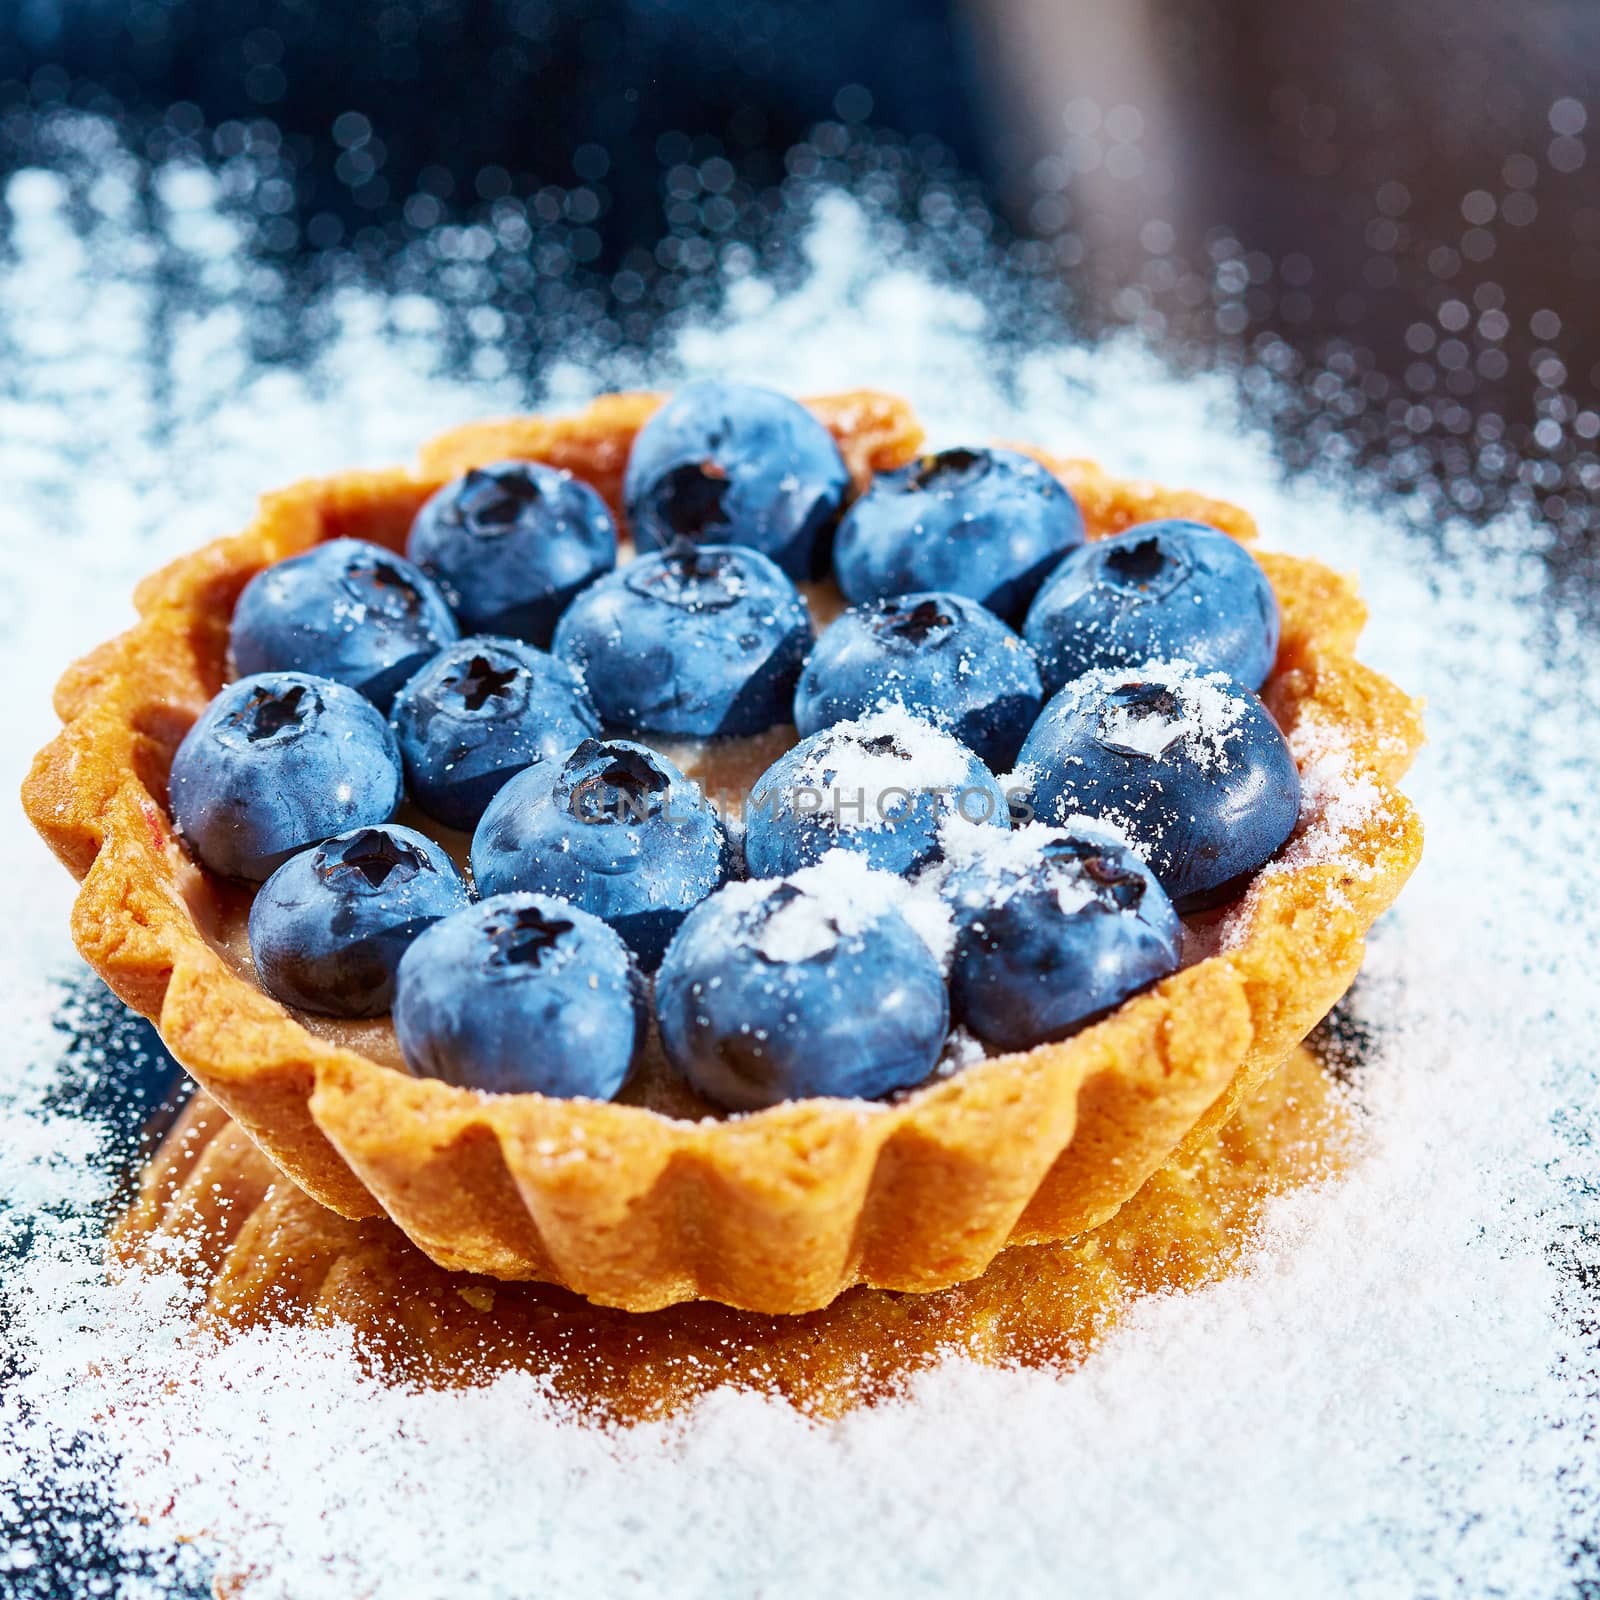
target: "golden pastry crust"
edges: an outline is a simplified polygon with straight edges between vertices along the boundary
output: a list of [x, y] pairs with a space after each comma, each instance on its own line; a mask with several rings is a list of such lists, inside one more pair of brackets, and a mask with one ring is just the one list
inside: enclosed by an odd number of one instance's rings
[[1348, 1113], [1335, 1084], [1310, 1052], [1301, 1047], [1249, 1097], [1226, 1126], [1154, 1174], [1116, 1217], [1077, 1241], [1008, 1248], [979, 1278], [943, 1291], [913, 1296], [859, 1287], [809, 1316], [766, 1316], [699, 1301], [640, 1315], [594, 1306], [562, 1289], [448, 1273], [423, 1256], [386, 1217], [352, 1221], [331, 1213], [287, 1182], [203, 1092], [193, 1096], [141, 1177], [138, 1196], [112, 1232], [115, 1255], [130, 1268], [177, 1268], [192, 1282], [198, 1329], [208, 1335], [297, 1322], [350, 1328], [361, 1356], [390, 1380], [444, 1387], [479, 1384], [509, 1370], [535, 1375], [564, 1403], [609, 1420], [635, 1421], [672, 1412], [727, 1384], [779, 1395], [812, 1414], [831, 1415], [899, 1388], [914, 1373], [953, 1353], [993, 1364], [1071, 1364], [1081, 1359], [1138, 1295], [1197, 1287], [1236, 1268], [1268, 1198], [1338, 1172], [1352, 1144]]
[[[1417, 705], [1352, 655], [1365, 613], [1350, 584], [1312, 561], [1261, 553], [1283, 611], [1283, 644], [1265, 695], [1286, 732], [1313, 753], [1333, 748], [1370, 804], [1325, 840], [1263, 873], [1208, 955], [1067, 1041], [980, 1062], [889, 1105], [815, 1099], [725, 1121], [682, 1121], [639, 1106], [478, 1094], [403, 1074], [311, 1031], [225, 960], [215, 934], [227, 895], [184, 854], [164, 809], [168, 766], [177, 743], [223, 682], [231, 607], [254, 573], [322, 539], [350, 535], [400, 548], [421, 501], [466, 466], [518, 455], [554, 461], [593, 483], [615, 507], [630, 440], [661, 397], [619, 394], [572, 418], [526, 418], [459, 429], [426, 447], [418, 468], [341, 474], [268, 495], [250, 527], [176, 561], [138, 586], [139, 623], [72, 667], [56, 690], [64, 730], [37, 758], [22, 791], [29, 818], [82, 883], [71, 922], [78, 948], [120, 998], [154, 1021], [175, 1056], [277, 1166], [323, 1204], [349, 1219], [385, 1213], [444, 1268], [564, 1285], [598, 1303], [641, 1312], [696, 1298], [777, 1314], [820, 1308], [853, 1284], [926, 1292], [976, 1277], [1006, 1243], [1072, 1238], [1110, 1217], [1186, 1139], [1204, 1138], [1286, 1056], [1351, 983], [1372, 921], [1392, 901], [1421, 854], [1420, 824], [1395, 784], [1422, 737]], [[1246, 538], [1254, 526], [1236, 507], [1108, 477], [1091, 464], [1040, 456], [1074, 489], [1096, 536], [1157, 515], [1197, 516]], [[858, 484], [915, 456], [923, 436], [908, 407], [891, 397], [857, 392], [807, 403], [837, 436]]]

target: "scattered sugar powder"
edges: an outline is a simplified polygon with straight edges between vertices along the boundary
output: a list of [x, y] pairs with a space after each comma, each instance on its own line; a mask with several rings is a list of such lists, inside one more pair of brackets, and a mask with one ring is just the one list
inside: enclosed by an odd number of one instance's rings
[[1173, 745], [1185, 739], [1191, 731], [1179, 705], [1166, 710], [1139, 706], [1115, 705], [1107, 708], [1100, 718], [1100, 733], [1107, 743], [1153, 758], [1160, 758]]
[[[1027, 884], [1042, 860], [1047, 843], [1070, 836], [1099, 840], [1129, 848], [1125, 837], [1106, 823], [1086, 818], [1072, 818], [1065, 827], [1034, 821], [1007, 831], [964, 828], [952, 820], [941, 828], [942, 862], [917, 881], [919, 892], [947, 893], [951, 876], [981, 868], [965, 891], [964, 905], [1002, 905]], [[1054, 893], [1060, 909], [1068, 915], [1097, 899], [1084, 874], [1070, 859], [1061, 859], [1054, 868]]]
[[807, 961], [834, 949], [845, 934], [837, 921], [821, 902], [806, 895], [782, 903], [762, 924], [754, 946], [766, 960], [787, 964]]
[[[221, 1344], [193, 1337], [179, 1275], [104, 1276], [97, 1232], [127, 1150], [104, 1096], [129, 1063], [92, 1054], [116, 1012], [52, 1022], [82, 972], [68, 946], [66, 874], [17, 826], [0, 835], [11, 916], [0, 920], [9, 1044], [0, 1135], [11, 1361], [0, 1407], [5, 1586], [19, 1595], [200, 1595], [208, 1560], [264, 1596], [844, 1594], [1031, 1593], [1304, 1596], [1593, 1592], [1600, 1493], [1593, 1313], [1584, 1288], [1597, 1271], [1596, 1012], [1592, 753], [1573, 732], [1594, 723], [1600, 654], [1546, 581], [1534, 527], [1445, 528], [1321, 478], [1285, 481], [1269, 440], [1243, 428], [1228, 377], [1177, 376], [1116, 339], [1089, 349], [990, 340], [978, 266], [970, 293], [924, 277], [863, 212], [838, 196], [818, 204], [801, 288], [743, 280], [725, 316], [690, 329], [660, 363], [608, 366], [612, 381], [725, 371], [805, 393], [871, 383], [911, 394], [939, 446], [994, 436], [1044, 439], [1131, 475], [1187, 484], [1249, 505], [1271, 545], [1359, 567], [1373, 617], [1363, 655], [1430, 702], [1430, 741], [1408, 785], [1430, 826], [1427, 854], [1340, 1015], [1345, 1071], [1365, 1110], [1365, 1158], [1341, 1180], [1277, 1200], [1239, 1273], [1202, 1292], [1143, 1300], [1078, 1371], [990, 1369], [955, 1354], [896, 1399], [825, 1424], [751, 1393], [721, 1392], [680, 1419], [616, 1431], [574, 1418], [526, 1376], [444, 1394], [382, 1383], [335, 1328], [264, 1327]], [[145, 173], [100, 123], [83, 123], [97, 174], [86, 206], [45, 170], [11, 179], [0, 313], [7, 351], [0, 639], [8, 696], [7, 785], [49, 730], [48, 683], [66, 659], [124, 625], [133, 578], [246, 515], [255, 490], [343, 462], [400, 459], [428, 429], [508, 407], [514, 393], [438, 377], [428, 300], [340, 289], [325, 303], [326, 333], [301, 371], [253, 365], [243, 327], [273, 286], [243, 255], [203, 170], [158, 174], [164, 233], [148, 234]], [[545, 393], [571, 403], [596, 381], [593, 369], [549, 368]], [[198, 286], [181, 317], [161, 297], [174, 280]]]
[[987, 1058], [990, 1052], [983, 1042], [965, 1028], [959, 1025], [951, 1030], [933, 1074], [934, 1078], [947, 1078], [970, 1066]]
[[[1223, 673], [1200, 673], [1188, 662], [1154, 661], [1133, 671], [1123, 668], [1095, 670], [1069, 682], [1059, 694], [1062, 709], [1101, 705], [1098, 715], [1098, 734], [1105, 743], [1158, 759], [1179, 743], [1200, 770], [1227, 770], [1227, 741], [1238, 722], [1244, 706], [1232, 681]], [[1166, 693], [1112, 698], [1118, 691], [1134, 686], [1152, 685]]]
[[721, 893], [730, 913], [739, 914], [765, 904], [786, 884], [804, 892], [786, 900], [764, 921], [757, 940], [762, 954], [772, 961], [802, 961], [829, 949], [838, 937], [855, 937], [888, 911], [901, 914], [942, 965], [947, 961], [953, 934], [948, 913], [938, 895], [870, 866], [860, 853], [837, 848], [826, 853], [819, 862], [781, 879], [746, 880], [728, 885]]
[[960, 808], [972, 758], [960, 741], [898, 704], [890, 704], [851, 721], [837, 723], [815, 735], [795, 769], [790, 793], [771, 797], [776, 805], [800, 811], [809, 803], [801, 799], [809, 790], [821, 803], [809, 802], [813, 815], [834, 830], [891, 826], [925, 792], [936, 795], [941, 806], [953, 812]]
[[947, 819], [940, 827], [940, 843], [943, 860], [929, 875], [933, 879], [947, 878], [952, 873], [981, 864], [997, 876], [1026, 873], [1038, 862], [1044, 844], [1061, 831], [1050, 824], [1033, 822], [1007, 830], [975, 830], [961, 827], [955, 819]]
[[[1297, 827], [1287, 844], [1259, 875], [1249, 891], [1219, 919], [1213, 938], [1197, 943], [1194, 954], [1235, 945], [1247, 935], [1257, 904], [1260, 887], [1278, 874], [1337, 861], [1351, 878], [1367, 878], [1377, 869], [1354, 844], [1382, 803], [1381, 793], [1372, 776], [1355, 761], [1341, 730], [1308, 717], [1297, 724], [1288, 740], [1301, 776], [1301, 804]], [[1343, 901], [1341, 891], [1331, 884], [1325, 891], [1331, 901]]]
[[1294, 838], [1275, 866], [1315, 865], [1336, 858], [1382, 803], [1380, 791], [1372, 776], [1357, 764], [1341, 731], [1308, 717], [1296, 726], [1288, 740], [1301, 776], [1300, 816]]

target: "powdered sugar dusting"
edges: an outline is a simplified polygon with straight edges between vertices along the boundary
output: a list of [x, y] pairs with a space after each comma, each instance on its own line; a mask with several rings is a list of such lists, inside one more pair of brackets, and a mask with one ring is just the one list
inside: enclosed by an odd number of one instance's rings
[[1291, 842], [1274, 866], [1277, 871], [1322, 864], [1347, 855], [1347, 845], [1379, 808], [1383, 796], [1372, 775], [1354, 759], [1341, 731], [1306, 717], [1294, 729], [1288, 739], [1302, 778], [1300, 821]]
[[807, 961], [834, 949], [839, 941], [841, 929], [820, 901], [806, 896], [788, 902], [767, 918], [755, 939], [755, 948], [767, 960], [778, 963], [797, 963]]
[[1110, 707], [1100, 720], [1101, 735], [1109, 744], [1157, 759], [1172, 746], [1189, 736], [1193, 727], [1185, 716], [1156, 713], [1141, 715], [1127, 706]]
[[888, 912], [902, 915], [942, 965], [947, 961], [953, 937], [949, 914], [937, 894], [870, 866], [860, 853], [837, 848], [826, 853], [819, 862], [781, 879], [747, 880], [730, 884], [721, 891], [721, 901], [732, 913], [745, 914], [767, 903], [786, 884], [803, 892], [787, 900], [763, 922], [757, 936], [757, 947], [767, 959], [780, 962], [804, 961], [827, 950], [841, 937], [855, 938]]
[[[1064, 708], [1097, 708], [1099, 738], [1111, 747], [1159, 759], [1179, 744], [1201, 771], [1224, 771], [1231, 764], [1226, 745], [1246, 706], [1235, 683], [1223, 673], [1201, 673], [1189, 662], [1153, 661], [1133, 671], [1125, 668], [1097, 670], [1069, 682], [1060, 692], [1057, 703]], [[1169, 692], [1165, 696], [1128, 700], [1115, 697], [1117, 691], [1140, 685], [1157, 685]]]
[[[1382, 804], [1382, 793], [1370, 772], [1355, 759], [1341, 730], [1304, 717], [1288, 737], [1301, 776], [1301, 807], [1297, 829], [1279, 854], [1262, 870], [1246, 895], [1223, 915], [1216, 930], [1216, 948], [1232, 948], [1248, 936], [1263, 886], [1282, 874], [1339, 862], [1342, 875], [1357, 879], [1369, 877], [1376, 869], [1351, 847]], [[1347, 904], [1343, 891], [1335, 884], [1326, 884], [1323, 891], [1330, 904]]]
[[963, 1027], [957, 1026], [951, 1030], [932, 1076], [936, 1079], [948, 1078], [988, 1057], [989, 1051], [983, 1043]]
[[[1038, 884], [1046, 846], [1053, 841], [1071, 838], [1101, 841], [1113, 847], [1131, 849], [1125, 837], [1105, 824], [1087, 819], [1078, 819], [1064, 827], [1034, 821], [1007, 831], [958, 829], [947, 826], [941, 836], [946, 845], [944, 862], [919, 880], [919, 888], [929, 887], [946, 896], [952, 895], [952, 879], [959, 873], [965, 882], [957, 903], [967, 909], [1006, 905], [1018, 892]], [[1048, 874], [1057, 907], [1068, 916], [1100, 900], [1080, 865], [1066, 858], [1054, 861]]]
[[967, 779], [972, 758], [956, 739], [898, 704], [884, 706], [856, 720], [837, 723], [813, 737], [808, 755], [795, 772], [798, 784], [840, 799], [838, 807], [824, 808], [843, 827], [879, 827], [910, 805], [921, 790], [957, 791]]

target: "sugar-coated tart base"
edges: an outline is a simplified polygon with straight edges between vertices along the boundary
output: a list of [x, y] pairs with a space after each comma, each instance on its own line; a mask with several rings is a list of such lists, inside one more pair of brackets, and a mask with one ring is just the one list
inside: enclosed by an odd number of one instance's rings
[[445, 1388], [479, 1384], [507, 1371], [533, 1374], [564, 1404], [598, 1417], [632, 1422], [669, 1413], [726, 1384], [778, 1395], [816, 1415], [833, 1415], [897, 1389], [913, 1374], [952, 1354], [997, 1365], [1076, 1363], [1139, 1295], [1197, 1287], [1238, 1268], [1267, 1199], [1338, 1172], [1353, 1145], [1345, 1101], [1325, 1068], [1302, 1046], [1248, 1098], [1226, 1125], [1159, 1169], [1113, 1219], [1073, 1241], [1010, 1248], [972, 1281], [926, 1295], [901, 1295], [860, 1286], [806, 1316], [769, 1316], [693, 1301], [642, 1315], [596, 1306], [560, 1288], [444, 1272], [385, 1218], [345, 1219], [318, 1205], [276, 1170], [203, 1092], [193, 1096], [143, 1173], [137, 1197], [113, 1230], [115, 1257], [132, 1270], [176, 1268], [188, 1278], [200, 1337], [293, 1323], [349, 1329], [361, 1358], [389, 1380]]
[[[888, 1104], [819, 1099], [724, 1121], [673, 1116], [647, 1106], [484, 1095], [408, 1076], [268, 998], [229, 955], [223, 932], [238, 894], [201, 873], [174, 837], [165, 808], [167, 770], [178, 741], [223, 682], [231, 607], [251, 575], [324, 539], [352, 535], [400, 548], [418, 505], [443, 482], [474, 464], [513, 456], [548, 460], [592, 482], [615, 508], [630, 441], [660, 396], [610, 395], [574, 418], [525, 418], [458, 429], [425, 447], [418, 468], [340, 474], [267, 496], [249, 528], [173, 562], [137, 589], [138, 624], [70, 668], [56, 690], [63, 731], [38, 757], [23, 789], [29, 818], [82, 883], [71, 923], [79, 949], [120, 998], [154, 1021], [174, 1055], [274, 1163], [322, 1204], [351, 1220], [386, 1213], [440, 1267], [563, 1285], [601, 1304], [642, 1312], [697, 1298], [770, 1313], [808, 1312], [855, 1284], [928, 1292], [976, 1277], [1005, 1245], [1071, 1238], [1108, 1219], [1182, 1145], [1207, 1138], [1309, 1032], [1355, 977], [1370, 924], [1397, 894], [1421, 853], [1420, 824], [1396, 785], [1422, 737], [1416, 704], [1352, 655], [1365, 613], [1349, 582], [1316, 563], [1260, 551], [1283, 610], [1283, 642], [1264, 696], [1291, 740], [1306, 788], [1300, 832], [1237, 905], [1191, 929], [1198, 959], [1070, 1040], [979, 1062]], [[1073, 489], [1096, 536], [1157, 516], [1192, 516], [1251, 539], [1250, 517], [1218, 501], [1110, 478], [1092, 465], [1039, 455]], [[808, 402], [837, 438], [858, 484], [915, 456], [923, 434], [902, 401], [865, 391]]]

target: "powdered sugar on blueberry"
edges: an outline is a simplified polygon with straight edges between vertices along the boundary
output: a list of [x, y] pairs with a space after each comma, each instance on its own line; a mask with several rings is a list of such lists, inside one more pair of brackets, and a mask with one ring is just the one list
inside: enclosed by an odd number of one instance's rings
[[1230, 760], [1229, 738], [1240, 722], [1244, 704], [1236, 681], [1219, 672], [1201, 672], [1186, 662], [1156, 660], [1134, 668], [1097, 669], [1066, 684], [1059, 695], [1063, 703], [1095, 709], [1098, 739], [1120, 753], [1159, 759], [1181, 742], [1186, 756], [1202, 771], [1226, 771]]

